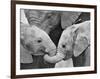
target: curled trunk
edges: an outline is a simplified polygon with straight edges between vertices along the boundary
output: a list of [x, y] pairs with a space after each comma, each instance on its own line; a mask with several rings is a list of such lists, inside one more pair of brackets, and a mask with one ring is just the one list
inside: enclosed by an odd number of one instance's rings
[[62, 60], [65, 56], [63, 53], [58, 53], [54, 56], [45, 55], [44, 57], [44, 61], [45, 60], [50, 63], [56, 63]]

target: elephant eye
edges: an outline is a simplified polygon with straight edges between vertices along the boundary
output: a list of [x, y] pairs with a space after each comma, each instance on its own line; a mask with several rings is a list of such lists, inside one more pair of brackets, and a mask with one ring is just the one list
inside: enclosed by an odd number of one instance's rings
[[65, 48], [67, 46], [63, 44], [62, 47]]
[[42, 41], [42, 39], [41, 38], [36, 41], [39, 43], [43, 42]]
[[43, 41], [41, 40], [36, 41], [39, 43]]

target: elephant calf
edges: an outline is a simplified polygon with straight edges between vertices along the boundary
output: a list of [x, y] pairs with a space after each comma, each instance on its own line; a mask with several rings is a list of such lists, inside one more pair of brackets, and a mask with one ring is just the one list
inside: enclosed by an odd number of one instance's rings
[[[54, 43], [52, 41], [47, 33], [41, 29], [35, 26], [31, 26], [26, 24], [21, 24], [21, 38], [20, 36], [21, 42], [21, 61], [22, 59], [21, 63], [26, 63], [25, 59], [26, 60], [29, 62], [33, 62], [32, 61], [31, 59], [33, 58], [27, 58], [32, 56], [27, 56], [29, 55], [42, 56], [46, 53], [47, 53], [51, 56], [54, 56], [56, 52], [56, 47]], [[30, 51], [26, 53], [26, 52], [22, 50], [25, 49], [28, 51]]]
[[85, 55], [80, 57], [84, 57], [76, 61], [77, 64], [78, 63], [80, 64], [77, 66], [89, 66], [90, 64], [90, 21], [87, 21], [83, 22], [79, 24], [75, 24], [67, 28], [63, 31], [58, 44], [57, 50], [57, 54], [54, 56], [45, 55], [44, 58], [45, 60], [51, 63], [56, 63], [55, 67], [69, 67], [69, 63], [72, 68], [74, 66], [73, 62], [74, 64], [75, 61], [73, 61], [73, 57], [75, 58], [79, 57], [82, 53], [85, 53]]

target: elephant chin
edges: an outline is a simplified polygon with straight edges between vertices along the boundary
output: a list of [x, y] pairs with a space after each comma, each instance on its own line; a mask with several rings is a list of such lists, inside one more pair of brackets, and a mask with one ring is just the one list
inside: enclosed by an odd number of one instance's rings
[[62, 53], [58, 53], [54, 56], [50, 56], [47, 54], [44, 55], [44, 60], [50, 63], [56, 63], [60, 61], [64, 58], [65, 58], [65, 55]]

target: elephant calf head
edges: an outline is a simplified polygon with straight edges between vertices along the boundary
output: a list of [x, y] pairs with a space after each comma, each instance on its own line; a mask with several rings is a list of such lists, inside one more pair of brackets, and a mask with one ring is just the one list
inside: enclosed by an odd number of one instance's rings
[[25, 49], [28, 49], [26, 50], [31, 51], [31, 54], [36, 55], [44, 55], [44, 53], [47, 53], [51, 56], [55, 55], [56, 51], [56, 46], [55, 45], [50, 38], [48, 34], [41, 29], [35, 26], [31, 26], [23, 24], [21, 26], [21, 43]]
[[47, 55], [44, 56], [44, 59], [49, 62], [52, 63], [56, 63], [62, 60], [63, 59], [67, 60], [68, 59], [72, 57], [74, 55], [76, 57], [80, 55], [90, 44], [90, 21], [85, 21], [85, 22], [78, 24], [73, 25], [65, 29], [62, 34], [59, 41], [57, 49], [57, 54], [56, 55], [51, 57]]

